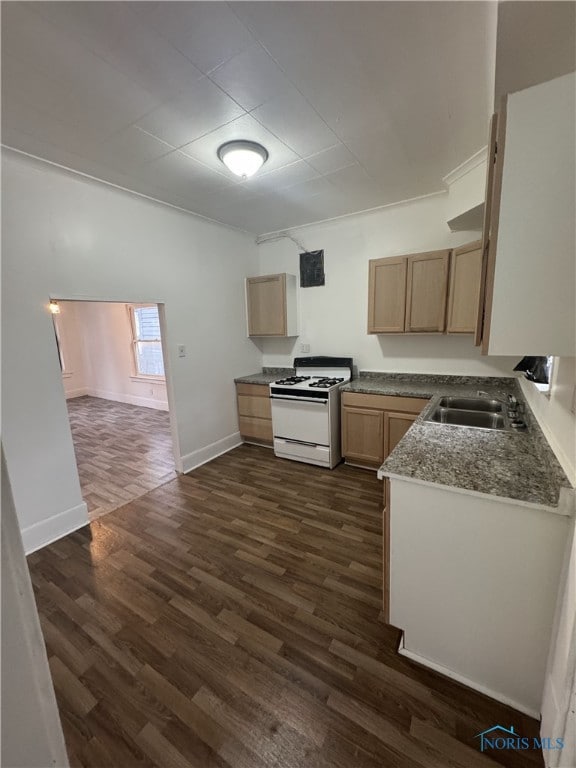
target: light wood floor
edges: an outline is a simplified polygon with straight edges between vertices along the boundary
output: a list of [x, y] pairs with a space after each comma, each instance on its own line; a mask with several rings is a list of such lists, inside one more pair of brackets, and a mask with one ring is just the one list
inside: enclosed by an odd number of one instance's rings
[[94, 397], [85, 396], [67, 400], [69, 415], [83, 497], [88, 506], [89, 516], [92, 521], [176, 477], [168, 412], [116, 402]]
[[477, 733], [497, 723], [513, 726], [520, 735], [537, 736], [537, 722], [396, 655], [399, 631], [381, 622], [381, 486], [373, 473], [340, 465], [334, 472], [278, 459], [264, 448], [244, 446], [149, 493], [28, 557], [72, 766], [99, 768], [139, 766], [178, 768], [478, 768], [501, 765], [513, 768], [543, 766], [539, 754], [502, 751], [490, 757], [479, 753]]

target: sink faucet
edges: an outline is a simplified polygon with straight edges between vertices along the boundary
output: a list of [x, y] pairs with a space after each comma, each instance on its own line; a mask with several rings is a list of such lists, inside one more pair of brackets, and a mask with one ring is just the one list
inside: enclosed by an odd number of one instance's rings
[[497, 400], [507, 406], [508, 416], [511, 418], [516, 418], [523, 409], [522, 405], [515, 396], [511, 394], [507, 394], [505, 399], [495, 397], [486, 391], [478, 390], [477, 392], [478, 396], [485, 396]]

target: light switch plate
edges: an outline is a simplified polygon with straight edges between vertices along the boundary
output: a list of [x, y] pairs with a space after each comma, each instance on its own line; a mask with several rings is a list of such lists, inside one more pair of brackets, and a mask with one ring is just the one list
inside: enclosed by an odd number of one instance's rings
[[186, 357], [186, 349], [185, 345], [178, 345], [177, 350], [178, 348], [178, 357], [182, 358]]

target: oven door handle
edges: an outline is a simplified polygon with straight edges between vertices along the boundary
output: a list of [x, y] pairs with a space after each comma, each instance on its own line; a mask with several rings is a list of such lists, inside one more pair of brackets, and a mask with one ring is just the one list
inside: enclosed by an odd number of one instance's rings
[[317, 446], [325, 447], [329, 447], [318, 443], [288, 438], [283, 438], [281, 437], [276, 439], [283, 440], [283, 442], [291, 444], [304, 445], [312, 447], [319, 447]]
[[291, 397], [287, 396], [286, 397], [282, 396], [272, 395], [270, 397], [271, 400], [276, 400], [290, 402], [302, 402], [311, 403], [319, 405], [327, 405], [329, 400], [325, 399], [314, 399], [298, 396]]

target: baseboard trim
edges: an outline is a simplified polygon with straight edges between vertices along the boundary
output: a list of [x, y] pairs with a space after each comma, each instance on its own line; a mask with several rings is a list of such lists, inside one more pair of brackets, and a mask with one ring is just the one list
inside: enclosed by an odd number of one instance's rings
[[99, 398], [132, 405], [151, 408], [159, 410], [168, 411], [168, 402], [159, 400], [132, 395], [110, 392], [102, 390], [92, 389], [88, 388], [83, 394]]
[[78, 388], [65, 392], [65, 399], [71, 399], [79, 397], [88, 395], [88, 389], [84, 388]]
[[540, 720], [540, 712], [524, 705], [523, 704], [463, 676], [439, 664], [417, 654], [405, 648], [402, 640], [397, 653], [420, 665], [431, 669], [476, 691], [504, 704], [537, 720]]
[[80, 528], [89, 523], [87, 506], [85, 501], [71, 508], [32, 525], [22, 530], [22, 537], [25, 553], [28, 555]]
[[182, 467], [183, 474], [185, 474], [220, 456], [241, 445], [243, 441], [238, 431], [203, 448], [181, 457]]

